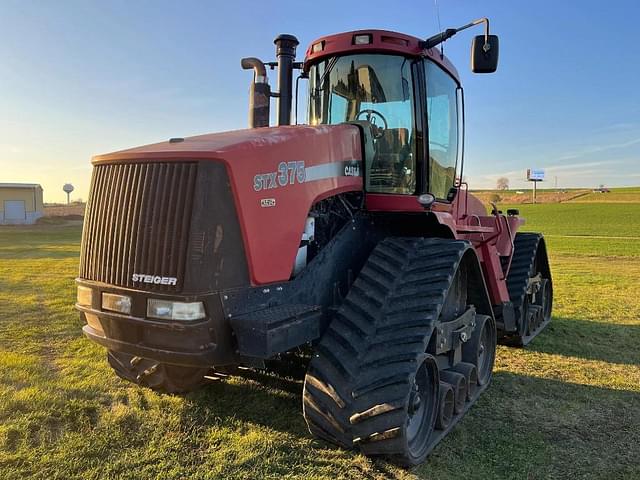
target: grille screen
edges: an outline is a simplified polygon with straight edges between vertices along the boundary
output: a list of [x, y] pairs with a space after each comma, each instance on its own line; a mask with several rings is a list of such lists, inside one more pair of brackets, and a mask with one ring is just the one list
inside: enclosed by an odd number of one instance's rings
[[[141, 288], [155, 291], [178, 292], [182, 290], [197, 167], [196, 163], [177, 162], [173, 163], [134, 163], [98, 165], [94, 168], [83, 234], [80, 269], [80, 278], [121, 286]], [[132, 282], [133, 273], [163, 277], [176, 277], [178, 282], [174, 285], [169, 284]]]

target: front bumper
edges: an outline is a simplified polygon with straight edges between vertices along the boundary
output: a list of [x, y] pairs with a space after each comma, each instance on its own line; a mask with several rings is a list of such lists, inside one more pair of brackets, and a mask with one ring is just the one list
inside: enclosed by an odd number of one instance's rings
[[[78, 279], [76, 284], [91, 288], [93, 292], [91, 306], [75, 305], [82, 319], [87, 324], [83, 326], [83, 332], [88, 338], [109, 349], [159, 361], [165, 363], [185, 366], [204, 367], [228, 365], [238, 363], [238, 356], [234, 338], [230, 327], [224, 316], [219, 294], [195, 296], [164, 295], [155, 293], [117, 287]], [[193, 321], [167, 321], [146, 318], [146, 307], [148, 298], [159, 298], [171, 301], [193, 302], [200, 301], [204, 303], [207, 318]], [[103, 310], [101, 306], [102, 293], [113, 293], [130, 296], [132, 300], [131, 314], [127, 315]]]

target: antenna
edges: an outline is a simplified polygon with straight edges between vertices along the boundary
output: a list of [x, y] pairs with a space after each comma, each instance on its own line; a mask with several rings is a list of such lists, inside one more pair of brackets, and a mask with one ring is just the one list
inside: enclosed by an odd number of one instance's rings
[[[437, 0], [434, 0], [438, 25], [438, 31], [442, 31], [440, 16], [439, 5]], [[444, 56], [444, 41], [441, 45], [441, 60]]]

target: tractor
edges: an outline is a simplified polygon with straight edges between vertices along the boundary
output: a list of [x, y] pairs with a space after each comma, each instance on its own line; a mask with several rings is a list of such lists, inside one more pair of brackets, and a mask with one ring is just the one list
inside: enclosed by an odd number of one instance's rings
[[[187, 392], [202, 385], [206, 376], [288, 365], [303, 366], [302, 412], [312, 434], [331, 443], [409, 467], [423, 462], [432, 449], [460, 420], [491, 382], [497, 342], [524, 347], [551, 321], [552, 282], [544, 238], [540, 234], [518, 232], [524, 221], [517, 210], [488, 209], [470, 193], [463, 176], [464, 95], [457, 71], [437, 46], [462, 30], [484, 23], [485, 33], [472, 38], [471, 62], [474, 73], [492, 73], [497, 67], [499, 39], [490, 33], [487, 18], [422, 39], [392, 31], [362, 30], [325, 36], [309, 44], [303, 62], [296, 62], [297, 39], [290, 34], [276, 37], [276, 62], [244, 58], [240, 66], [253, 72], [249, 95], [249, 129], [179, 138], [95, 157], [82, 241], [76, 303], [88, 338], [107, 348], [107, 360], [119, 377], [163, 393]], [[307, 124], [292, 122], [295, 72], [296, 117], [299, 79], [307, 80]], [[270, 89], [267, 70], [277, 69], [277, 92]], [[271, 127], [271, 98], [277, 103]]]

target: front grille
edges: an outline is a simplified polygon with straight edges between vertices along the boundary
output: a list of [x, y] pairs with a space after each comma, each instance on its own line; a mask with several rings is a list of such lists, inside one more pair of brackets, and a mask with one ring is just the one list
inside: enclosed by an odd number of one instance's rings
[[[80, 269], [80, 278], [121, 286], [141, 288], [155, 291], [178, 292], [182, 290], [197, 169], [197, 163], [178, 162], [174, 163], [131, 163], [100, 165], [94, 167], [83, 235]], [[133, 273], [148, 275], [177, 278], [177, 285], [132, 282]]]

